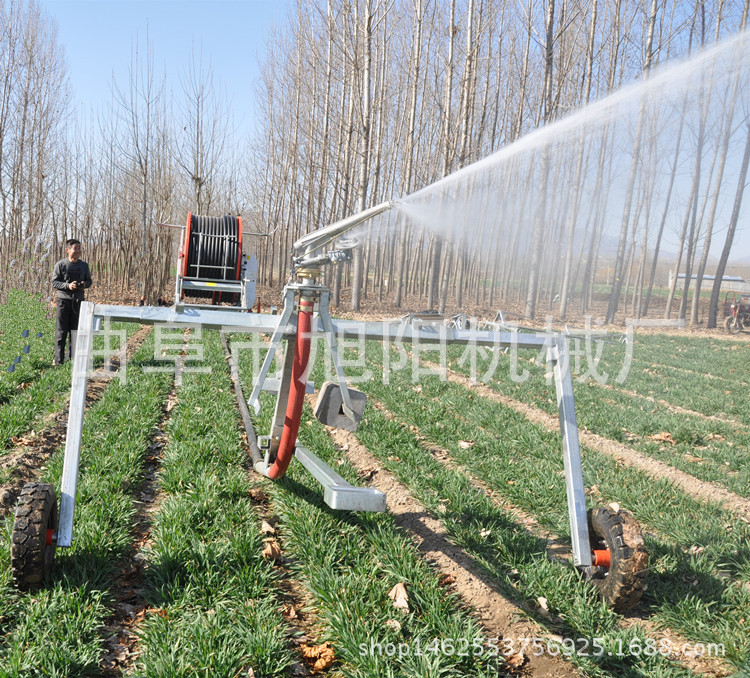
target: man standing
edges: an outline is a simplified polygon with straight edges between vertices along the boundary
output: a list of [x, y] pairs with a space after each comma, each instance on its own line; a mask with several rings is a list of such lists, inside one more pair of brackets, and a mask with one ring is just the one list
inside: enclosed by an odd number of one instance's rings
[[57, 315], [55, 365], [61, 365], [66, 359], [66, 342], [69, 338], [67, 358], [71, 359], [74, 349], [74, 343], [79, 321], [80, 302], [84, 300], [84, 290], [92, 285], [92, 281], [88, 264], [80, 259], [81, 249], [81, 242], [75, 239], [68, 239], [66, 243], [67, 258], [57, 262], [54, 268], [52, 283], [53, 288], [57, 289]]

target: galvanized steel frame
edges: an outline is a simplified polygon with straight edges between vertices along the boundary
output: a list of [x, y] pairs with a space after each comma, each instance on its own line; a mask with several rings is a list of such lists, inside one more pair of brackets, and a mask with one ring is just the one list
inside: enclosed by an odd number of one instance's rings
[[[320, 296], [319, 316], [313, 320], [312, 335], [325, 337], [335, 352], [336, 337], [411, 343], [457, 343], [500, 348], [545, 349], [553, 367], [559, 414], [574, 563], [577, 567], [588, 568], [592, 564], [586, 514], [584, 487], [567, 338], [563, 335], [459, 329], [448, 327], [410, 326], [397, 323], [332, 320], [328, 313], [329, 293]], [[198, 308], [130, 307], [82, 302], [81, 312], [75, 352], [61, 496], [61, 502], [57, 546], [72, 546], [73, 521], [87, 380], [90, 364], [94, 328], [101, 318], [145, 324], [166, 324], [215, 328], [227, 331], [268, 333], [272, 335], [269, 355], [277, 350], [282, 339], [294, 336], [296, 328], [293, 316], [295, 290], [301, 287], [291, 285], [284, 290], [284, 309], [281, 316]], [[345, 497], [365, 498], [361, 492], [349, 485], [309, 451], [297, 445], [297, 459], [324, 485], [327, 503], [335, 508], [349, 508]], [[256, 381], [249, 404], [259, 411], [259, 395], [273, 359], [268, 356]], [[385, 499], [372, 495], [364, 503], [371, 510], [384, 510]], [[344, 375], [338, 364], [337, 374], [341, 380]]]

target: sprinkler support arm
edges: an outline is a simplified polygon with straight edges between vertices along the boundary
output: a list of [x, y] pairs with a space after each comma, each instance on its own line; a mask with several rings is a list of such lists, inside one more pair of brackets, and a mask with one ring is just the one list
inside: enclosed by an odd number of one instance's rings
[[371, 208], [345, 218], [302, 237], [293, 244], [294, 258], [298, 259], [304, 256], [309, 255], [365, 221], [393, 207], [393, 202], [387, 201]]

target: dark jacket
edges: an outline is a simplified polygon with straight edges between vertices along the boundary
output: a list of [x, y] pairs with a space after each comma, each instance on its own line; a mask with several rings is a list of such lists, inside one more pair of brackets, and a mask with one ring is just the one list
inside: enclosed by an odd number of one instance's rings
[[[57, 262], [54, 268], [52, 280], [52, 284], [53, 288], [57, 289], [57, 299], [73, 299], [84, 300], [84, 289], [88, 289], [92, 285], [92, 281], [89, 266], [85, 261], [79, 259], [77, 262], [72, 262], [66, 258]], [[68, 284], [74, 281], [84, 284], [75, 290], [69, 290]]]

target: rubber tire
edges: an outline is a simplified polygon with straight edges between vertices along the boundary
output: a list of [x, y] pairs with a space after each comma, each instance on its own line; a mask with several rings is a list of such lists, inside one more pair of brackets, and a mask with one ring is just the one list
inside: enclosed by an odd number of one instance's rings
[[618, 612], [624, 612], [637, 604], [647, 587], [648, 557], [640, 528], [630, 513], [622, 510], [617, 513], [608, 507], [599, 507], [588, 512], [590, 540], [592, 549], [609, 549], [611, 556], [611, 567], [592, 567], [592, 580], [601, 596], [611, 608]]
[[56, 545], [54, 536], [51, 546], [46, 544], [47, 532], [50, 528], [56, 537], [58, 524], [57, 503], [55, 491], [53, 485], [37, 482], [24, 485], [17, 503], [11, 541], [11, 567], [14, 584], [20, 589], [27, 590], [40, 587], [53, 565]]
[[727, 316], [724, 322], [724, 328], [727, 333], [731, 334], [735, 334], [741, 331], [742, 327], [738, 319], [734, 316]]

